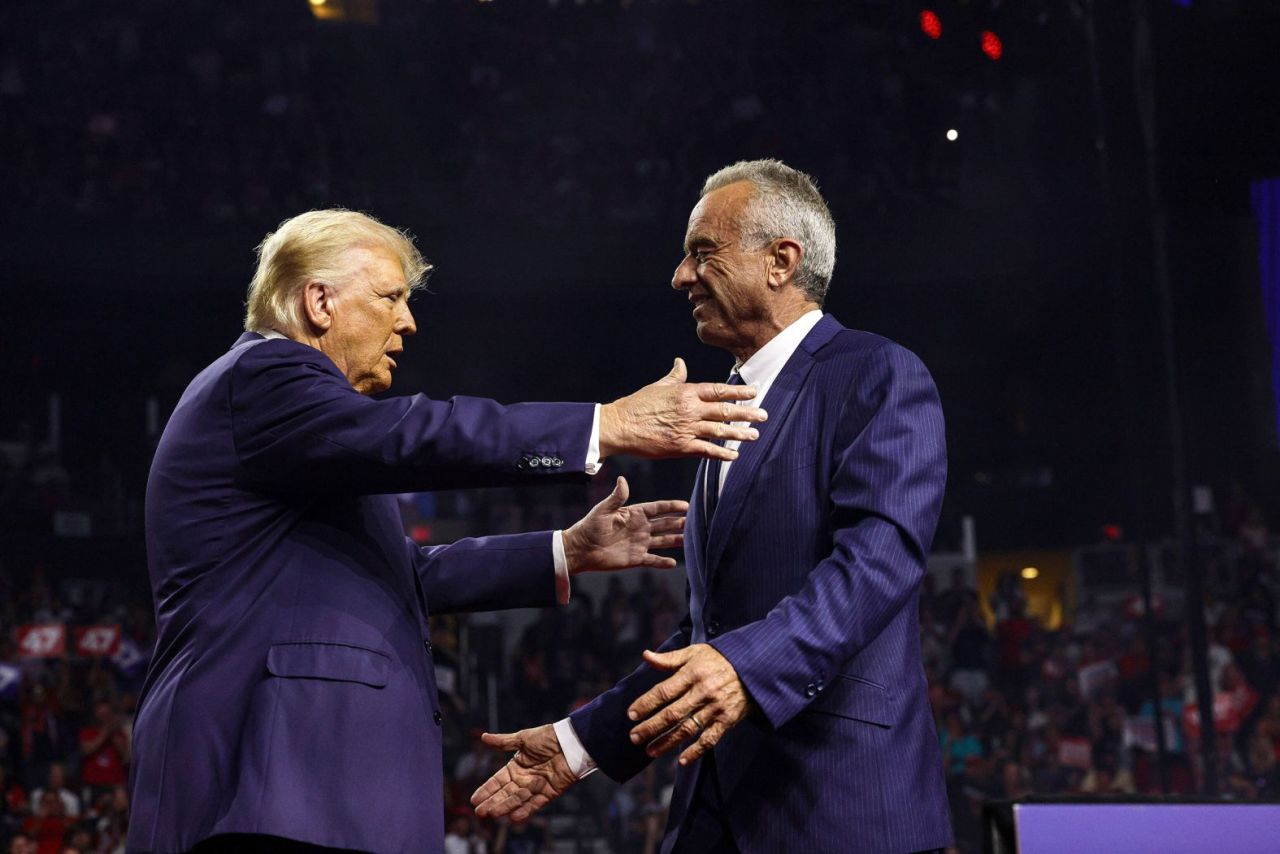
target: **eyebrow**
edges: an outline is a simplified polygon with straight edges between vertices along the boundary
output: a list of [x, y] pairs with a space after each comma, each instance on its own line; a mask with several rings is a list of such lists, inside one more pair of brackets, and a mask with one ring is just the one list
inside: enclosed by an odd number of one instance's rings
[[696, 248], [702, 248], [709, 247], [713, 248], [717, 245], [716, 242], [706, 235], [694, 235], [686, 240], [683, 246], [685, 253], [689, 254]]

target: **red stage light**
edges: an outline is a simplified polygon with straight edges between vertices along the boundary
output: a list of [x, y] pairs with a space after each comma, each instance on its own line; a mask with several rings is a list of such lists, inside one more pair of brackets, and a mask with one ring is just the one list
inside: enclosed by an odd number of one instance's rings
[[997, 61], [1002, 57], [1003, 51], [1003, 45], [1001, 40], [993, 31], [983, 31], [981, 35], [981, 50], [987, 57], [993, 61]]
[[936, 40], [940, 38], [942, 34], [942, 25], [939, 16], [931, 10], [925, 10], [920, 13], [920, 27], [923, 33], [931, 39]]

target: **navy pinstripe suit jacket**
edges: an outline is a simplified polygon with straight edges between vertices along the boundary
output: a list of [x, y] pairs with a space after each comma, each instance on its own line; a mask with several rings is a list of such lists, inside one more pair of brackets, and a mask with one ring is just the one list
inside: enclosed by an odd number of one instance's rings
[[[693, 492], [685, 548], [690, 609], [679, 631], [662, 646], [664, 650], [708, 642], [729, 659], [759, 709], [718, 743], [714, 758], [726, 820], [742, 852], [906, 852], [948, 846], [951, 834], [942, 768], [919, 649], [917, 593], [942, 502], [946, 471], [943, 415], [934, 383], [920, 360], [906, 349], [876, 335], [847, 329], [826, 315], [807, 336], [778, 376], [763, 403], [770, 415], [755, 443], [745, 443], [727, 476], [709, 531], [702, 521], [703, 466]], [[572, 716], [574, 728], [601, 769], [616, 780], [631, 778], [649, 761], [642, 749], [629, 744], [626, 708], [666, 674], [643, 666]], [[680, 846], [683, 823], [704, 762], [679, 770], [663, 851]]]

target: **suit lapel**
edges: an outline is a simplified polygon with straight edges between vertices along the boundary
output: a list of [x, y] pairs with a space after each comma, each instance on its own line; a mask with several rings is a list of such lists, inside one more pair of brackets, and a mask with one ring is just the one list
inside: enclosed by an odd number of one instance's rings
[[[758, 426], [760, 436], [756, 441], [741, 444], [739, 458], [730, 466], [709, 530], [705, 531], [706, 547], [703, 574], [708, 582], [715, 571], [763, 460], [767, 458], [773, 445], [786, 429], [788, 415], [813, 364], [813, 355], [843, 327], [831, 315], [824, 315], [796, 349], [772, 385], [762, 405], [769, 414], [769, 420]], [[704, 463], [700, 470], [699, 485], [706, 467]], [[695, 485], [695, 497], [700, 497], [701, 489]]]
[[705, 564], [704, 558], [707, 533], [704, 517], [706, 475], [707, 471], [707, 462], [704, 458], [698, 467], [686, 517], [685, 540], [685, 565], [691, 583], [702, 581], [702, 568]]

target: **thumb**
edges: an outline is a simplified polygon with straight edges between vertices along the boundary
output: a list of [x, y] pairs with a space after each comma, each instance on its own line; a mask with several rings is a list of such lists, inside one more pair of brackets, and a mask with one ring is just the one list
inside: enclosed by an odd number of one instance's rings
[[601, 502], [600, 506], [606, 513], [610, 513], [619, 509], [626, 504], [629, 497], [629, 486], [624, 476], [618, 476], [614, 490]]
[[687, 369], [682, 358], [677, 357], [674, 360], [673, 366], [669, 373], [659, 381], [666, 384], [683, 384], [687, 379]]
[[485, 732], [481, 736], [482, 742], [489, 747], [508, 752], [518, 751], [522, 748], [524, 740], [521, 733], [501, 733], [497, 734]]
[[685, 648], [663, 653], [645, 650], [643, 654], [644, 660], [652, 666], [664, 670], [675, 670], [682, 666], [692, 655], [690, 648]]

